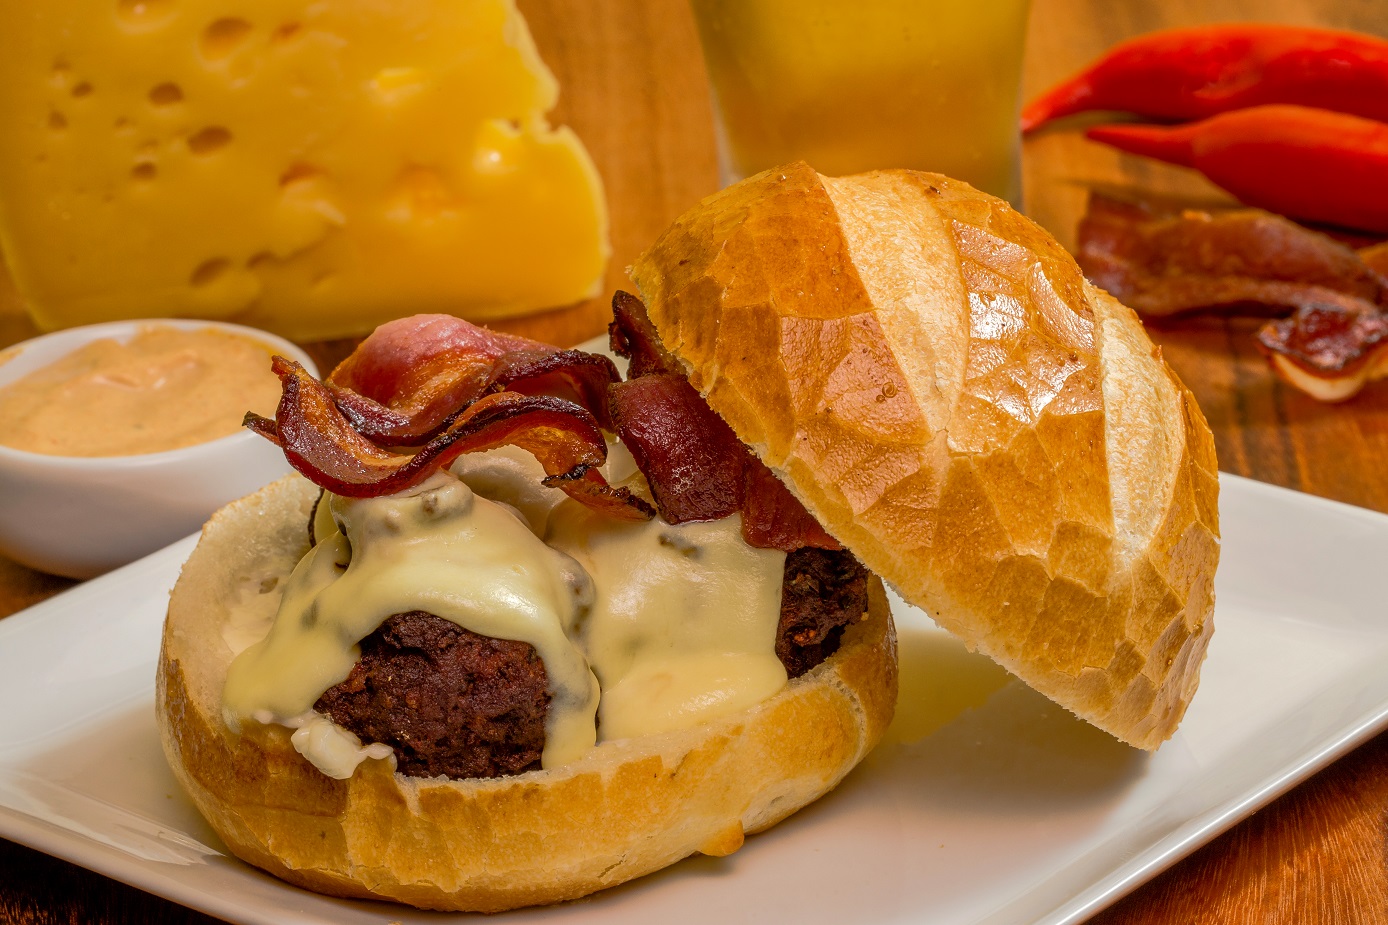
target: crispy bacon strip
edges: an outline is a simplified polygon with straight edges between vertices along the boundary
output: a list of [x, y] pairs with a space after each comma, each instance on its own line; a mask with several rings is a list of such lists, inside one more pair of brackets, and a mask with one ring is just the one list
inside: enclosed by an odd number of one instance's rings
[[597, 469], [576, 467], [568, 472], [548, 477], [542, 481], [546, 486], [563, 490], [567, 495], [590, 509], [617, 520], [635, 522], [650, 520], [655, 516], [656, 510], [643, 499], [635, 495], [626, 487], [610, 485]]
[[613, 352], [629, 360], [628, 378], [633, 379], [653, 373], [685, 374], [678, 360], [664, 348], [641, 300], [632, 294], [618, 290], [613, 297], [612, 306], [614, 319], [609, 325], [609, 343]]
[[364, 340], [350, 356], [335, 368], [327, 380], [331, 385], [354, 392], [423, 426], [427, 421], [436, 424], [483, 393], [494, 359], [513, 351], [552, 352], [556, 349], [529, 339], [488, 330], [448, 315], [415, 315], [383, 324]]
[[841, 548], [776, 476], [739, 440], [728, 425], [708, 405], [677, 368], [677, 363], [660, 344], [642, 303], [634, 297], [621, 292], [614, 300], [614, 321], [610, 329], [614, 351], [630, 357], [629, 380], [612, 387], [610, 395], [614, 425], [647, 480], [662, 516], [671, 523], [714, 520], [741, 512], [743, 537], [751, 546], [789, 551], [807, 546], [829, 549]]
[[323, 383], [332, 400], [355, 432], [380, 446], [400, 448], [421, 444], [447, 426], [448, 416], [441, 416], [435, 421], [433, 415], [421, 415], [416, 419], [387, 407], [350, 389], [336, 386], [328, 382]]
[[[354, 429], [370, 440], [388, 448], [417, 447], [445, 430], [458, 411], [485, 394], [506, 390], [526, 394], [546, 394], [571, 400], [592, 412], [604, 429], [612, 429], [606, 401], [606, 388], [621, 379], [614, 365], [607, 357], [576, 350], [547, 349], [511, 351], [492, 359], [485, 369], [474, 364], [461, 371], [450, 389], [443, 387], [449, 373], [443, 369], [432, 379], [440, 392], [428, 409], [411, 413], [397, 411], [347, 387], [327, 384], [333, 399]], [[457, 407], [448, 408], [449, 401], [462, 401]]]
[[822, 527], [789, 490], [764, 464], [748, 451], [748, 462], [744, 469], [743, 536], [749, 545], [760, 548], [771, 548], [790, 551], [806, 546], [824, 549], [842, 549], [841, 545]]
[[612, 424], [607, 405], [607, 389], [621, 379], [620, 375], [611, 360], [605, 356], [577, 350], [564, 350], [545, 353], [525, 352], [510, 352], [493, 362], [489, 390], [505, 390], [528, 394], [547, 394], [570, 399], [593, 414], [604, 429], [611, 430]]
[[1388, 306], [1388, 279], [1349, 247], [1279, 216], [1254, 209], [1238, 209], [1215, 213], [1124, 202], [1094, 193], [1080, 226], [1077, 259], [1088, 278], [1149, 318], [1168, 316], [1202, 309], [1258, 306], [1287, 308], [1314, 303], [1336, 305], [1348, 311], [1364, 311], [1375, 305]]
[[555, 394], [586, 406], [606, 427], [605, 389], [619, 378], [615, 367], [604, 357], [576, 351], [566, 351], [522, 337], [495, 332], [446, 315], [420, 315], [380, 325], [327, 379], [335, 401], [356, 431], [384, 447], [418, 447], [444, 431], [458, 411], [489, 392], [507, 389], [529, 394]]
[[275, 356], [272, 367], [283, 383], [283, 394], [274, 422], [253, 414], [247, 416], [246, 425], [281, 446], [291, 466], [322, 487], [347, 497], [373, 497], [397, 492], [417, 484], [461, 454], [514, 445], [532, 453], [550, 476], [544, 481], [565, 491], [577, 500], [621, 519], [640, 520], [654, 516], [650, 506], [624, 489], [609, 487], [596, 470], [606, 459], [606, 444], [601, 430], [588, 411], [562, 398], [499, 391], [473, 402], [440, 433], [412, 455], [395, 454], [359, 434], [335, 404], [331, 392], [297, 363]]
[[1348, 312], [1337, 306], [1307, 305], [1299, 308], [1291, 317], [1270, 322], [1258, 332], [1258, 344], [1280, 374], [1293, 385], [1323, 401], [1339, 401], [1354, 396], [1369, 380], [1388, 374], [1388, 316], [1380, 312]]
[[744, 457], [747, 451], [725, 422], [710, 410], [696, 391], [683, 377], [670, 374], [650, 374], [615, 385], [610, 393], [617, 432], [647, 479], [661, 515], [671, 524], [721, 519], [742, 509], [744, 498]]
[[661, 515], [670, 523], [717, 520], [739, 512], [743, 513], [742, 535], [750, 546], [790, 551], [807, 546], [829, 549], [841, 549], [788, 490], [709, 407], [684, 377], [666, 373], [653, 373], [614, 386], [611, 395], [617, 431], [649, 483]]

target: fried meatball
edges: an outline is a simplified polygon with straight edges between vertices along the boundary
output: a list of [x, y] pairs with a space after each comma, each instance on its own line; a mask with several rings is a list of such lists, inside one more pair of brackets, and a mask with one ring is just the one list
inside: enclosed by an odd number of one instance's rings
[[395, 752], [398, 771], [409, 776], [464, 778], [505, 776], [539, 768], [545, 741], [545, 722], [549, 704], [546, 670], [533, 645], [481, 636], [441, 618], [419, 610], [392, 616], [359, 644], [363, 654], [346, 680], [322, 694], [314, 708], [365, 741], [389, 744]]
[[867, 609], [867, 571], [849, 551], [804, 547], [788, 554], [785, 564], [780, 615], [776, 643], [776, 653], [791, 678], [800, 676], [826, 659], [837, 650], [845, 626], [861, 618]]
[[[400, 772], [409, 776], [463, 778], [504, 776], [540, 768], [549, 702], [546, 668], [529, 643], [484, 637], [421, 610], [392, 616], [360, 643], [362, 656], [346, 680], [323, 693], [314, 707], [365, 741], [391, 745]], [[867, 571], [850, 552], [803, 548], [787, 555], [775, 651], [791, 678], [800, 676], [837, 651], [844, 627], [862, 616], [867, 606]]]

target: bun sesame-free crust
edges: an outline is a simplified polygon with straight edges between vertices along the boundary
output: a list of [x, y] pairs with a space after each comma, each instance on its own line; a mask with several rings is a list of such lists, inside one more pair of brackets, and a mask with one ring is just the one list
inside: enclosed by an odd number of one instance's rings
[[867, 618], [848, 627], [838, 652], [769, 699], [741, 713], [693, 729], [602, 744], [578, 761], [560, 768], [486, 780], [420, 779], [396, 774], [390, 761], [367, 759], [347, 781], [327, 778], [293, 749], [287, 727], [248, 722], [236, 733], [222, 721], [221, 692], [234, 651], [268, 630], [282, 583], [307, 549], [307, 522], [317, 488], [292, 476], [221, 510], [208, 523], [173, 592], [165, 625], [156, 689], [156, 705], [164, 749], [177, 778], [233, 854], [292, 883], [337, 896], [395, 900], [430, 909], [489, 912], [576, 898], [658, 869], [696, 852], [725, 856], [741, 846], [744, 835], [765, 829], [832, 789], [880, 738], [892, 716], [896, 695], [896, 639], [880, 581], [870, 580]]
[[1217, 478], [1212, 436], [1191, 395], [1167, 366], [1132, 312], [1086, 282], [1073, 260], [1046, 232], [1000, 200], [939, 175], [900, 169], [832, 180], [801, 163], [766, 172], [711, 196], [675, 222], [631, 270], [664, 346], [683, 361], [693, 385], [833, 535], [940, 624], [1060, 704], [1130, 744], [1151, 750], [1171, 736], [1190, 701], [1213, 627], [1213, 578], [1218, 557]]

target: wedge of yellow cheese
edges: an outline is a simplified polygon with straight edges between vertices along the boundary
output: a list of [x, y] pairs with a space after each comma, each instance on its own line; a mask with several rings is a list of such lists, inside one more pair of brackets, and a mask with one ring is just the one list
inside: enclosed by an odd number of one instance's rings
[[577, 136], [544, 120], [559, 91], [511, 0], [45, 0], [0, 4], [0, 247], [37, 324], [46, 329], [127, 317], [184, 316], [232, 319], [303, 340], [352, 335], [399, 315], [436, 310], [484, 320], [566, 304], [597, 293], [609, 252], [606, 211], [599, 176]]

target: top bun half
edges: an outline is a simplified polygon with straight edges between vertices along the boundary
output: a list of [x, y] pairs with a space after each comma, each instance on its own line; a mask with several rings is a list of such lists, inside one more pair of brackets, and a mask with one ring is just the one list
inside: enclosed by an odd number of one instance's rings
[[834, 536], [945, 628], [1072, 712], [1134, 746], [1152, 750], [1174, 732], [1196, 688], [1212, 626], [1213, 578], [1218, 557], [1217, 478], [1213, 439], [1196, 403], [1155, 349], [1133, 312], [1086, 282], [1074, 261], [1046, 232], [1002, 201], [941, 175], [901, 170], [827, 179], [803, 163], [761, 173], [710, 197], [675, 222], [631, 270], [664, 346], [683, 360], [693, 385]]

